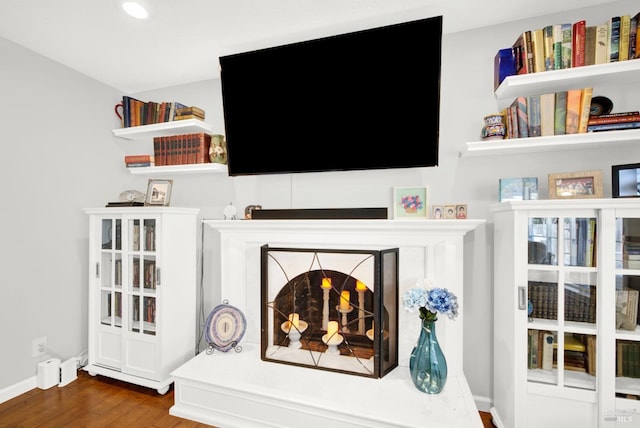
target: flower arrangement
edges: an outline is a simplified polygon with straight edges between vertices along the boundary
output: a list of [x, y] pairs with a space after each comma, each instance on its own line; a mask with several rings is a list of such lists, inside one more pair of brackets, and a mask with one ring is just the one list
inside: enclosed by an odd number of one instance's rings
[[427, 288], [426, 285], [430, 285], [430, 281], [426, 280], [424, 286], [417, 286], [406, 291], [403, 296], [404, 309], [412, 312], [418, 309], [421, 320], [433, 321], [437, 320], [437, 313], [443, 313], [453, 320], [458, 314], [458, 303], [456, 295], [445, 288]]
[[405, 210], [409, 209], [413, 209], [414, 211], [418, 209], [422, 209], [423, 205], [423, 203], [420, 199], [420, 195], [405, 195], [407, 196], [402, 196], [401, 201], [400, 203]]

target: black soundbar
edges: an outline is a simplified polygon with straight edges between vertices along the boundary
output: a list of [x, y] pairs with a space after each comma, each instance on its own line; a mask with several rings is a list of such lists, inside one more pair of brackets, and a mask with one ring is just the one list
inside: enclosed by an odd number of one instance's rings
[[388, 211], [386, 207], [384, 208], [331, 208], [309, 209], [253, 209], [250, 216], [253, 220], [306, 219], [388, 219]]

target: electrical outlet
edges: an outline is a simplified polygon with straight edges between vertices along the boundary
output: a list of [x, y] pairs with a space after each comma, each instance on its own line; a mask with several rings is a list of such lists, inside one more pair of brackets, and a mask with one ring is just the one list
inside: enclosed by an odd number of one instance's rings
[[32, 343], [32, 355], [33, 357], [37, 357], [45, 354], [45, 353], [47, 349], [47, 337], [39, 337], [41, 338], [34, 339]]

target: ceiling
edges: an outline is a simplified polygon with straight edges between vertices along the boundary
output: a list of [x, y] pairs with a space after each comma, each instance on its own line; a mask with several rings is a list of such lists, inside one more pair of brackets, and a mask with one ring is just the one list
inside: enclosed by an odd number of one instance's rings
[[439, 15], [444, 15], [444, 33], [450, 33], [610, 2], [603, 0], [338, 0], [142, 0], [150, 12], [150, 20], [137, 21], [120, 12], [118, 0], [2, 0], [0, 4], [0, 36], [128, 94], [211, 79], [218, 76], [218, 56], [227, 54]]

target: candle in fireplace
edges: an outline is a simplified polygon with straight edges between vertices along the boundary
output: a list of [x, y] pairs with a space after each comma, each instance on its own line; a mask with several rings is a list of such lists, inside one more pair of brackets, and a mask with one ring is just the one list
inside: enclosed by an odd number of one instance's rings
[[339, 310], [348, 311], [350, 308], [350, 292], [347, 290], [345, 290], [341, 292], [341, 297], [340, 301]]
[[330, 289], [332, 286], [331, 278], [325, 278], [322, 278], [321, 288], [326, 289]]
[[299, 328], [299, 314], [297, 313], [291, 313], [290, 315], [289, 313], [288, 319], [292, 327], [297, 328], [295, 329]]
[[337, 334], [338, 328], [338, 322], [336, 321], [330, 321], [328, 322], [327, 331], [327, 337], [330, 341], [331, 339], [331, 338]]

